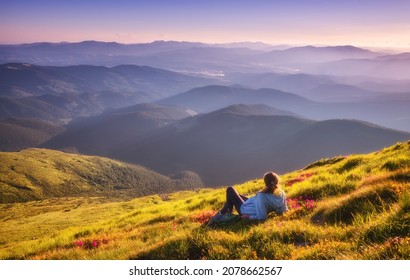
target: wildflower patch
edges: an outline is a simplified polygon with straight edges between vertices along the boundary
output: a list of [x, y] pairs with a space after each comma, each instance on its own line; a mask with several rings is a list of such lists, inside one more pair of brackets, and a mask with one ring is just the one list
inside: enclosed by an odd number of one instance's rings
[[103, 239], [96, 239], [90, 240], [92, 239], [82, 240], [78, 240], [74, 241], [74, 246], [79, 248], [91, 250], [89, 249], [95, 249], [99, 248], [102, 244], [108, 244], [109, 242], [109, 240], [105, 238], [101, 238]]
[[287, 199], [287, 202], [288, 208], [293, 209], [302, 209], [311, 210], [315, 207], [316, 201], [312, 198], [310, 196], [304, 197], [301, 196], [297, 198], [291, 198]]
[[308, 172], [310, 173], [303, 173], [301, 174], [297, 177], [286, 182], [286, 186], [290, 186], [289, 187], [296, 183], [302, 182], [314, 175], [316, 174], [312, 172]]

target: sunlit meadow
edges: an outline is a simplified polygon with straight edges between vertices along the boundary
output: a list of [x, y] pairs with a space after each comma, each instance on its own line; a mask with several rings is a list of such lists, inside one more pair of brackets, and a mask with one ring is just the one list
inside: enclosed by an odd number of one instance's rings
[[[287, 194], [289, 211], [281, 216], [273, 214], [264, 222], [241, 221], [221, 227], [211, 228], [206, 226], [208, 220], [223, 205], [225, 198], [225, 188], [177, 192], [164, 195], [153, 195], [122, 202], [111, 202], [101, 198], [65, 198], [0, 205], [0, 259], [410, 259], [410, 142], [395, 145], [369, 155], [344, 155], [315, 162], [301, 170], [281, 175], [281, 186]], [[236, 186], [242, 194], [252, 195], [263, 187], [262, 180], [256, 179]]]

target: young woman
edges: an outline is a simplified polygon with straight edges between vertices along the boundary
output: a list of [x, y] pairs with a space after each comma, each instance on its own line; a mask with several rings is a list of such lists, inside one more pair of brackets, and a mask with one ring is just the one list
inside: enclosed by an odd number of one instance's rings
[[226, 193], [226, 202], [224, 206], [215, 217], [217, 219], [219, 215], [220, 217], [227, 213], [232, 213], [234, 207], [242, 218], [260, 220], [265, 220], [270, 212], [274, 212], [278, 214], [282, 214], [288, 210], [286, 203], [286, 196], [283, 190], [278, 187], [279, 182], [279, 178], [277, 174], [272, 172], [269, 172], [264, 175], [265, 188], [254, 196], [250, 198], [241, 195], [232, 187], [228, 187]]

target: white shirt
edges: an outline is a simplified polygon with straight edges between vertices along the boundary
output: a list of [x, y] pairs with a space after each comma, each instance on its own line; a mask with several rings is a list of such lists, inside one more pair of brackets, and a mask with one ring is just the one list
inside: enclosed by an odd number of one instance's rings
[[245, 201], [241, 206], [240, 211], [242, 215], [249, 215], [251, 219], [263, 220], [267, 218], [268, 213], [275, 211], [278, 214], [282, 214], [288, 210], [286, 203], [286, 196], [282, 189], [280, 195], [277, 195], [269, 193], [263, 193], [259, 192], [254, 196]]

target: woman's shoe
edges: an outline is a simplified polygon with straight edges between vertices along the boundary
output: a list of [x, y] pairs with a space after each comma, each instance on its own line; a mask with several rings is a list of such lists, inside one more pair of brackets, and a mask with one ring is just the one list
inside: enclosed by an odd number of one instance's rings
[[217, 214], [210, 219], [207, 225], [209, 226], [216, 225], [224, 216], [225, 215], [219, 212]]

